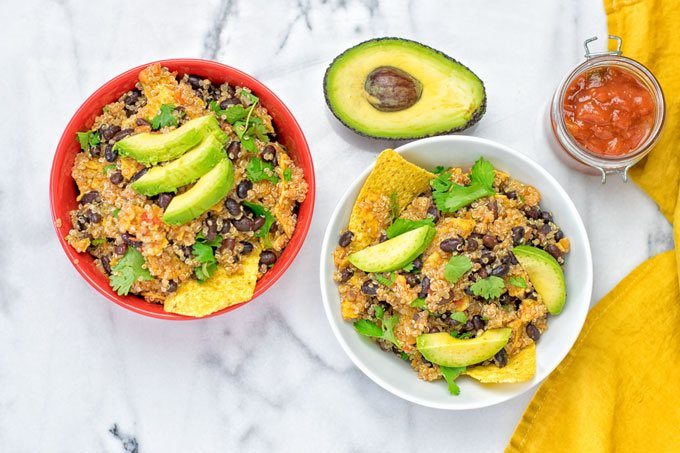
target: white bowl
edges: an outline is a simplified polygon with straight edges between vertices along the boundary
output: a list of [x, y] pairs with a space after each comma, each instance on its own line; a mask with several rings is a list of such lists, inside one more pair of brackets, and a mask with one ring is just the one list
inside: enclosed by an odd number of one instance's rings
[[339, 235], [346, 227], [355, 200], [372, 167], [365, 170], [352, 184], [341, 199], [332, 216], [325, 233], [320, 260], [320, 278], [324, 307], [333, 332], [350, 358], [369, 378], [388, 391], [411, 402], [434, 408], [460, 410], [484, 407], [499, 403], [520, 395], [537, 385], [557, 367], [573, 345], [582, 327], [589, 308], [592, 289], [592, 257], [585, 227], [572, 201], [565, 191], [549, 173], [532, 160], [513, 149], [489, 140], [468, 136], [454, 135], [423, 139], [402, 146], [396, 149], [406, 160], [428, 169], [434, 169], [437, 165], [470, 167], [481, 155], [487, 158], [496, 168], [509, 174], [516, 179], [536, 187], [542, 194], [541, 208], [552, 211], [555, 220], [571, 243], [571, 251], [566, 257], [564, 269], [567, 288], [567, 302], [560, 316], [549, 316], [549, 328], [537, 343], [537, 367], [535, 376], [530, 381], [514, 384], [482, 384], [464, 375], [457, 380], [461, 390], [460, 396], [449, 395], [445, 381], [426, 382], [419, 379], [408, 363], [393, 355], [380, 350], [376, 344], [355, 332], [352, 324], [341, 319], [340, 298], [332, 277], [334, 270], [332, 254], [337, 245]]

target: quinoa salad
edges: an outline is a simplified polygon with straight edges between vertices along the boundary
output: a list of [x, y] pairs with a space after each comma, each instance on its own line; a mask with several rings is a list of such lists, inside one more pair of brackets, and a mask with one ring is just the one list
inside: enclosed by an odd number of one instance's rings
[[[534, 345], [548, 328], [548, 315], [560, 313], [566, 292], [561, 268], [570, 249], [570, 242], [556, 223], [551, 212], [540, 205], [541, 195], [537, 189], [493, 168], [491, 163], [481, 157], [471, 169], [439, 167], [431, 173], [407, 162], [390, 149], [381, 154], [356, 203], [347, 229], [341, 232], [333, 257], [336, 268], [334, 279], [339, 289], [342, 318], [352, 323], [359, 334], [369, 337], [381, 348], [408, 362], [421, 380], [432, 381], [445, 378], [452, 394], [459, 394], [454, 381], [458, 375], [467, 374], [483, 382], [517, 382], [532, 377], [535, 366]], [[491, 334], [495, 335], [496, 348], [476, 356], [470, 351], [477, 347], [475, 340], [483, 336], [491, 341]], [[405, 189], [406, 182], [387, 182], [396, 179], [411, 182], [412, 187]]]
[[[255, 284], [276, 262], [296, 230], [298, 206], [305, 200], [308, 188], [302, 169], [296, 165], [286, 148], [277, 141], [276, 129], [267, 110], [248, 87], [218, 84], [194, 75], [179, 75], [155, 63], [141, 71], [135, 88], [104, 107], [91, 129], [77, 134], [82, 150], [75, 157], [72, 175], [79, 192], [77, 209], [69, 212], [73, 227], [65, 238], [76, 251], [92, 254], [98, 268], [109, 277], [113, 289], [120, 295], [137, 295], [152, 303], [164, 304], [185, 286], [213, 290], [206, 282], [220, 278], [221, 286], [246, 285], [238, 292], [241, 299], [250, 297]], [[204, 159], [190, 166], [195, 175], [189, 175], [185, 161]], [[202, 156], [191, 158], [193, 152], [202, 146], [207, 149]], [[215, 126], [192, 126], [204, 120], [214, 122]], [[176, 214], [170, 217], [173, 201], [177, 201]], [[156, 178], [141, 189], [143, 181]], [[169, 144], [157, 145], [167, 137]]]

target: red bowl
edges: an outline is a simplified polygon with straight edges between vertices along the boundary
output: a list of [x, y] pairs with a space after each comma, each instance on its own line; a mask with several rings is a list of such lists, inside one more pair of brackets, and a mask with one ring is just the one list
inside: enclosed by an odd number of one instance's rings
[[[50, 178], [50, 203], [53, 222], [60, 242], [68, 258], [83, 278], [101, 294], [113, 302], [134, 312], [156, 318], [172, 320], [189, 320], [194, 318], [165, 312], [162, 305], [150, 303], [137, 296], [119, 296], [111, 288], [107, 277], [96, 268], [93, 257], [87, 253], [78, 253], [66, 242], [65, 238], [72, 226], [68, 212], [77, 208], [76, 198], [78, 193], [75, 183], [71, 176], [71, 172], [75, 157], [80, 150], [76, 137], [76, 132], [88, 130], [105, 105], [117, 100], [124, 93], [134, 88], [141, 70], [153, 63], [149, 63], [129, 70], [112, 79], [96, 91], [82, 104], [68, 124], [58, 144], [53, 161]], [[296, 164], [302, 168], [309, 188], [306, 199], [299, 207], [297, 228], [289, 243], [275, 264], [257, 283], [252, 300], [262, 294], [277, 281], [291, 264], [299, 251], [310, 228], [315, 198], [315, 183], [312, 157], [302, 130], [290, 111], [278, 97], [264, 85], [250, 76], [236, 69], [216, 62], [196, 59], [172, 59], [159, 61], [161, 65], [181, 75], [188, 73], [197, 75], [219, 83], [225, 82], [250, 88], [273, 118], [279, 142], [286, 146]], [[249, 301], [215, 312], [207, 317], [219, 315], [244, 305]]]

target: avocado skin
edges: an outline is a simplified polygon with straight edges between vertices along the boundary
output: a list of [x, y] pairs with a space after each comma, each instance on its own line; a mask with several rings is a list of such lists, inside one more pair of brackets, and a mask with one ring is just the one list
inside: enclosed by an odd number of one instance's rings
[[[373, 139], [388, 140], [411, 140], [425, 138], [435, 136], [452, 134], [470, 128], [478, 122], [486, 112], [487, 104], [487, 98], [485, 86], [482, 80], [473, 71], [463, 64], [444, 53], [431, 47], [416, 41], [403, 38], [393, 37], [382, 37], [367, 40], [359, 43], [347, 49], [334, 58], [325, 71], [323, 82], [323, 88], [325, 101], [329, 109], [340, 122], [349, 129], [361, 136]], [[377, 135], [368, 134], [351, 126], [338, 116], [332, 106], [327, 90], [327, 79], [330, 71], [338, 59], [340, 59], [345, 53], [354, 48], [372, 42], [378, 42], [381, 41], [401, 41], [414, 43], [429, 49], [466, 69], [476, 76], [479, 81], [483, 92], [483, 101], [467, 123], [459, 127], [456, 127], [446, 131], [428, 134], [397, 138]]]

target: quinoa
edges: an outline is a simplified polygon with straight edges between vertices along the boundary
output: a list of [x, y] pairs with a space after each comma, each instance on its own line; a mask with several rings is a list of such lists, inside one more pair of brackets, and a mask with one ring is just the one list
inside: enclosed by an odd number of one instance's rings
[[[102, 112], [95, 120], [91, 132], [97, 136], [99, 143], [89, 145], [76, 155], [71, 174], [79, 190], [78, 208], [69, 213], [72, 227], [65, 239], [79, 252], [90, 253], [101, 271], [108, 275], [130, 246], [141, 252], [152, 279], [135, 281], [129, 292], [160, 304], [185, 281], [196, 278], [195, 269], [200, 266], [192, 249], [198, 237], [213, 239], [219, 235], [222, 244], [213, 252], [218, 263], [230, 274], [240, 271], [242, 258], [257, 248], [280, 256], [295, 231], [298, 205], [305, 200], [308, 187], [303, 173], [283, 145], [276, 141], [276, 130], [267, 109], [256, 103], [251, 115], [264, 126], [261, 135], [254, 139], [256, 153], [244, 149], [231, 125], [220, 111], [234, 105], [253, 106], [254, 99], [248, 87], [216, 84], [207, 79], [189, 75], [179, 76], [156, 63], [142, 70], [135, 88], [104, 107]], [[165, 208], [174, 194], [161, 194], [151, 197], [138, 194], [128, 185], [146, 169], [144, 165], [132, 159], [118, 156], [112, 147], [116, 142], [130, 135], [152, 131], [152, 122], [162, 105], [171, 105], [177, 124], [160, 128], [159, 133], [167, 132], [192, 119], [207, 115], [215, 115], [228, 138], [224, 151], [234, 165], [234, 186], [228, 196], [199, 217], [183, 225], [168, 225], [161, 220]], [[243, 205], [244, 201], [261, 205], [275, 217], [268, 234], [258, 236], [258, 231], [239, 231], [233, 223], [244, 218], [255, 219], [257, 215]], [[255, 182], [249, 181], [246, 166], [255, 156], [270, 164], [269, 179]], [[258, 279], [268, 271], [271, 263], [260, 263]], [[230, 212], [224, 204], [231, 199], [238, 208], [238, 212]], [[177, 192], [182, 193], [190, 187], [182, 187]]]
[[[502, 352], [510, 358], [534, 342], [547, 328], [548, 309], [512, 252], [514, 245], [530, 245], [547, 251], [562, 265], [570, 247], [569, 241], [553, 220], [552, 214], [540, 208], [540, 193], [534, 187], [522, 183], [497, 170], [493, 183], [494, 195], [477, 199], [468, 206], [451, 213], [439, 212], [430, 191], [419, 195], [399, 214], [399, 218], [415, 221], [431, 218], [435, 226], [435, 236], [428, 248], [406, 268], [395, 272], [387, 285], [381, 276], [361, 271], [349, 262], [348, 257], [354, 250], [350, 241], [343, 240], [333, 253], [336, 270], [334, 274], [341, 300], [341, 312], [344, 319], [351, 322], [366, 320], [381, 326], [386, 319], [399, 316], [393, 332], [399, 346], [383, 339], [376, 340], [382, 349], [393, 352], [409, 362], [420, 378], [429, 381], [443, 378], [439, 366], [426, 360], [416, 349], [416, 337], [425, 333], [448, 332], [455, 336], [475, 337], [490, 329], [509, 327], [512, 331], [509, 341]], [[500, 296], [488, 299], [476, 295], [470, 288], [477, 281], [493, 275], [502, 278], [505, 284]], [[446, 265], [454, 255], [465, 255], [472, 263], [472, 268], [453, 284], [443, 276]], [[446, 170], [451, 181], [464, 186], [470, 183], [470, 174], [459, 167]], [[388, 216], [384, 201], [379, 198], [372, 206], [364, 207], [376, 218]], [[503, 366], [508, 362], [498, 355], [483, 363]], [[511, 278], [524, 280], [524, 287], [507, 283]], [[386, 229], [382, 229], [380, 238], [369, 245], [373, 245], [386, 238]], [[352, 232], [345, 232], [344, 238], [352, 237]], [[526, 332], [531, 329], [532, 337]], [[448, 246], [441, 245], [448, 240]]]

